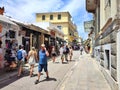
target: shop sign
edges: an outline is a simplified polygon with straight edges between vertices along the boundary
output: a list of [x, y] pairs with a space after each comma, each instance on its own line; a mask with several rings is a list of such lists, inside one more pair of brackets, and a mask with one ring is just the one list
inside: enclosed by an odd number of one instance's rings
[[89, 28], [93, 27], [93, 22], [95, 21], [92, 20], [90, 21], [85, 21], [84, 24], [84, 28], [85, 32], [89, 32], [88, 33], [92, 30]]

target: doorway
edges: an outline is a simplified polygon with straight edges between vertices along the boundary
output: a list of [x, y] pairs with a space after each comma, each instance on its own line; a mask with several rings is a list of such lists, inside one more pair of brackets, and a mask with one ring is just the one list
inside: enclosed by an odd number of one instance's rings
[[106, 61], [106, 65], [108, 66], [106, 66], [109, 71], [110, 69], [110, 57], [109, 50], [105, 50]]

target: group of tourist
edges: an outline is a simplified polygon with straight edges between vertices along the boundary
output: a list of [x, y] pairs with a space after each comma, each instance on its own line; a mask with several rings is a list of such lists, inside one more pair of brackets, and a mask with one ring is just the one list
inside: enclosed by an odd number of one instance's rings
[[[35, 47], [32, 47], [30, 51], [28, 52], [28, 56], [27, 54], [25, 50], [24, 51], [24, 46], [21, 45], [19, 48], [19, 50], [17, 51], [18, 67], [18, 77], [20, 77], [23, 70], [23, 67], [25, 60], [26, 57], [28, 63], [30, 66], [30, 71], [29, 75], [30, 77], [34, 76], [33, 72], [34, 70], [34, 66], [37, 61], [38, 63], [38, 78], [35, 82], [36, 85], [39, 81], [42, 70], [43, 68], [44, 70], [45, 71], [47, 76], [46, 78], [49, 79], [49, 76], [47, 66], [47, 58], [49, 55], [49, 53], [46, 49], [45, 45], [43, 44], [42, 43], [41, 48], [39, 51], [38, 56], [36, 50], [35, 51]], [[59, 49], [61, 60], [61, 61], [63, 64], [65, 59], [68, 63], [68, 57], [69, 55], [69, 59], [71, 62], [73, 53], [72, 47], [68, 47], [68, 45], [62, 45], [60, 49]], [[56, 59], [56, 55], [57, 57], [55, 46], [53, 46], [52, 49], [51, 54], [53, 62], [54, 63]]]
[[[34, 70], [34, 66], [37, 61], [38, 63], [38, 77], [36, 81], [35, 80], [35, 84], [39, 83], [39, 81], [41, 74], [43, 68], [46, 73], [46, 77], [47, 75], [46, 79], [50, 79], [49, 78], [48, 70], [47, 65], [48, 67], [47, 60], [48, 62], [47, 57], [50, 55], [53, 63], [57, 62], [56, 61], [56, 57], [57, 55], [56, 50], [54, 45], [52, 48], [52, 50], [50, 54], [49, 55], [49, 53], [46, 48], [45, 45], [46, 44], [41, 44], [41, 48], [37, 54], [37, 52], [35, 48], [36, 47], [32, 47], [30, 51], [29, 50], [28, 55], [25, 49], [24, 51], [24, 46], [22, 45], [19, 46], [19, 49], [16, 53], [17, 60], [18, 70], [18, 74], [17, 76], [18, 78], [21, 77], [23, 70], [24, 72], [23, 67], [25, 63], [25, 59], [26, 60], [30, 67], [30, 71], [29, 76], [32, 77], [34, 76], [33, 72]], [[60, 49], [59, 50], [61, 61], [62, 65], [64, 62], [65, 61], [67, 62], [72, 60], [73, 52], [73, 50], [71, 46], [65, 45], [61, 45]], [[81, 55], [82, 53], [83, 47], [80, 47], [81, 54], [80, 52]]]

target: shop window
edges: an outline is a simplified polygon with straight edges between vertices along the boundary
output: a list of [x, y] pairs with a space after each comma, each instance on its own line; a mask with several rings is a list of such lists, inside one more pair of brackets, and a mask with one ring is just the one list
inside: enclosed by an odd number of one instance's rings
[[50, 20], [53, 20], [53, 15], [50, 15]]
[[61, 14], [58, 14], [58, 20], [62, 19], [61, 18]]
[[43, 15], [42, 18], [42, 20], [45, 20], [45, 15]]
[[15, 31], [9, 30], [9, 37], [11, 38], [15, 38]]

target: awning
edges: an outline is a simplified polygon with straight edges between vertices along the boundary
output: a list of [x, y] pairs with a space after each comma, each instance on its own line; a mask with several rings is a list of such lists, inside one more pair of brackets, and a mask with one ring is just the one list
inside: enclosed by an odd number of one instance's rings
[[0, 21], [10, 24], [15, 25], [16, 27], [17, 24], [11, 21], [10, 20], [10, 19], [3, 15], [0, 15]]

